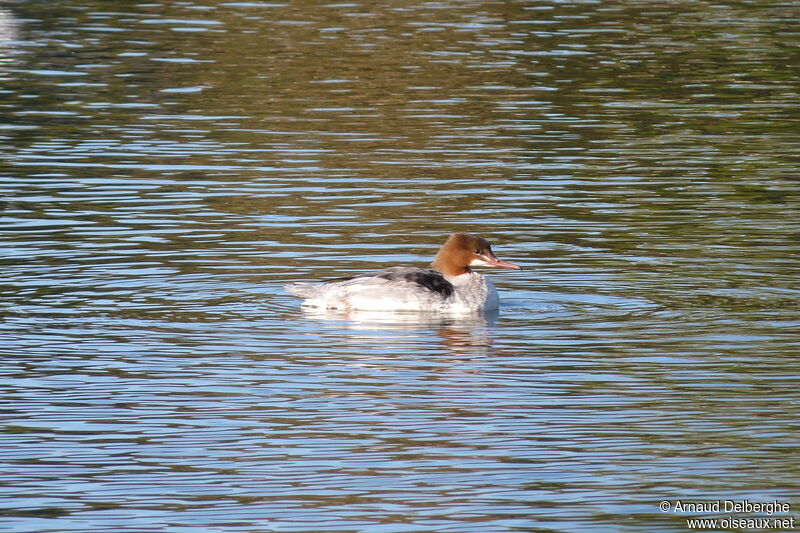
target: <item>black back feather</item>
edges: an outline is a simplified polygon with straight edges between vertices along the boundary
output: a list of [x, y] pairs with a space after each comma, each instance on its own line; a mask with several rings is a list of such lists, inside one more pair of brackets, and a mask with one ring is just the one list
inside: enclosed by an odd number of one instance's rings
[[440, 294], [446, 298], [450, 297], [454, 292], [454, 288], [452, 284], [444, 278], [443, 274], [431, 269], [419, 269], [413, 271], [396, 273], [392, 272], [383, 273], [377, 277], [390, 280], [395, 279], [401, 279], [421, 286], [427, 289]]
[[440, 294], [443, 298], [448, 298], [454, 294], [454, 286], [439, 272], [432, 269], [423, 269], [404, 267], [394, 267], [379, 272], [363, 274], [326, 280], [324, 283], [329, 283], [346, 282], [356, 279], [374, 277], [389, 280], [400, 280], [416, 284], [433, 292]]

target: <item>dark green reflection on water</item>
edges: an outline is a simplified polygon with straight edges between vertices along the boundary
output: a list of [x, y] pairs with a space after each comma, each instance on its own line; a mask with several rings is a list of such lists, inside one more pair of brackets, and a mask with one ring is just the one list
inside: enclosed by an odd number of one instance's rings
[[[515, 2], [272, 3], [195, 1], [176, 3], [84, 2], [8, 2], [0, 12], [0, 226], [0, 381], [5, 407], [0, 524], [61, 531], [203, 527], [224, 530], [372, 529], [684, 531], [684, 519], [655, 509], [664, 498], [788, 500], [796, 494], [798, 276], [797, 85], [798, 15], [792, 5], [775, 3]], [[492, 273], [505, 305], [497, 318], [463, 323], [306, 315], [279, 288], [285, 281], [321, 279], [404, 262], [425, 265], [449, 231], [483, 233], [503, 257], [526, 266], [521, 273]]]

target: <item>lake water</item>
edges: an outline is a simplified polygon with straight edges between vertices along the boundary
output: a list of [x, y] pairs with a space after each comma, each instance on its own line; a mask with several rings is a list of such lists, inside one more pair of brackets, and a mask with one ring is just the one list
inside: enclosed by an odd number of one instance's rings
[[[800, 216], [799, 11], [793, 2], [487, 1], [337, 2], [13, 0], [0, 6], [0, 318], [0, 530], [11, 532], [507, 532], [683, 532], [689, 518], [767, 516], [751, 512], [661, 512], [661, 501], [783, 501], [792, 508], [775, 516], [800, 519]], [[499, 315], [466, 320], [305, 313], [280, 285], [352, 274], [397, 264], [426, 265], [451, 231], [467, 231], [489, 238], [500, 258], [523, 265], [524, 271], [489, 271], [502, 296]]]

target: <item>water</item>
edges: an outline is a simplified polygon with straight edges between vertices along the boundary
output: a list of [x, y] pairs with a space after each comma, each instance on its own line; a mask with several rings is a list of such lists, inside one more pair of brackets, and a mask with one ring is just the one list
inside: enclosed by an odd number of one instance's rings
[[[140, 3], [58, 0], [6, 3], [0, 10], [0, 189], [2, 193], [0, 305], [0, 530], [13, 532], [508, 531], [687, 531], [686, 517], [716, 515], [659, 511], [660, 501], [779, 500], [793, 507], [781, 517], [798, 517], [798, 327], [799, 150], [797, 69], [798, 13], [793, 3], [491, 2], [298, 3], [185, 1]], [[304, 313], [280, 285], [407, 263], [425, 266], [450, 231], [470, 231], [488, 238], [499, 256], [526, 269], [490, 273], [502, 296], [500, 315], [462, 320]]]

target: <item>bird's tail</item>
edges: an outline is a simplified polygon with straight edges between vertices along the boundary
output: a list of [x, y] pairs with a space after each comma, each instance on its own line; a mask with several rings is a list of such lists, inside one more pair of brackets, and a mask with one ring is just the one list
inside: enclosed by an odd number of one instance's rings
[[309, 296], [315, 286], [311, 283], [297, 282], [295, 283], [289, 283], [282, 286], [288, 293], [304, 298]]

